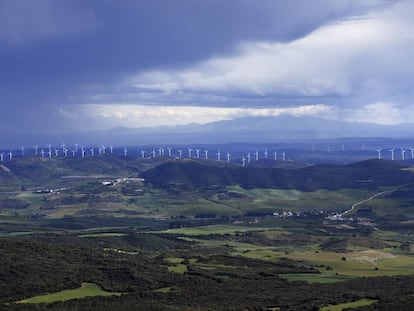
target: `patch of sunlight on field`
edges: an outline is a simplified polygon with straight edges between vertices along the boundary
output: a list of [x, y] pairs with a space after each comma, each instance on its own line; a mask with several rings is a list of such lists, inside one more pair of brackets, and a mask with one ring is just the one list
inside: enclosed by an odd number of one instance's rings
[[50, 218], [55, 219], [62, 218], [65, 216], [71, 216], [82, 210], [87, 208], [87, 204], [85, 203], [81, 203], [83, 204], [71, 205], [65, 205], [59, 206], [52, 210], [48, 210], [47, 213], [47, 217]]
[[366, 299], [362, 299], [354, 302], [345, 303], [336, 305], [329, 305], [321, 308], [320, 310], [323, 311], [341, 311], [347, 308], [353, 308], [370, 305], [374, 303], [378, 302], [378, 300]]
[[174, 289], [171, 287], [163, 287], [165, 288], [161, 288], [153, 290], [152, 291], [152, 292], [157, 293], [168, 293], [172, 291]]
[[220, 234], [234, 234], [238, 232], [259, 231], [264, 231], [272, 228], [266, 227], [256, 227], [248, 226], [226, 225], [209, 225], [207, 226], [193, 227], [189, 227], [173, 229], [169, 229], [164, 231], [166, 233], [171, 233], [189, 235], [199, 235]]
[[77, 289], [71, 290], [66, 290], [54, 293], [38, 296], [18, 301], [17, 303], [28, 303], [26, 304], [35, 303], [50, 303], [60, 301], [64, 301], [72, 299], [78, 299], [87, 297], [98, 296], [119, 296], [123, 293], [115, 292], [108, 292], [103, 290], [99, 285], [92, 283], [82, 283], [81, 287]]
[[414, 274], [414, 257], [406, 256], [395, 256], [386, 252], [378, 250], [358, 251], [360, 252], [346, 253], [324, 252], [323, 251], [313, 252], [292, 253], [285, 255], [286, 257], [297, 260], [305, 260], [313, 263], [316, 265], [324, 265], [324, 267], [330, 267], [329, 271], [325, 268], [320, 268], [321, 272], [332, 274], [337, 274], [351, 276], [378, 276], [401, 275]]

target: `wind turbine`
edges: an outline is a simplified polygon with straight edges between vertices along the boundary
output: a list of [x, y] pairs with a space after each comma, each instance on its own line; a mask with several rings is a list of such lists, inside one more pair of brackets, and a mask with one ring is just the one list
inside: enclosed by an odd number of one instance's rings
[[188, 149], [189, 158], [192, 158], [192, 153], [193, 149], [189, 148]]
[[172, 148], [171, 147], [167, 147], [168, 151], [168, 156], [171, 157], [171, 152]]
[[200, 149], [196, 149], [196, 158], [199, 159], [200, 151]]
[[85, 157], [85, 153], [84, 146], [81, 146], [82, 159], [83, 158]]
[[72, 157], [76, 157], [75, 156], [76, 151], [75, 150], [71, 150], [72, 154]]
[[9, 159], [12, 160], [13, 158], [13, 153], [11, 150], [9, 153]]
[[242, 166], [244, 167], [246, 164], [246, 159], [243, 155], [242, 160]]
[[66, 148], [65, 149], [66, 146], [64, 142], [63, 141], [61, 146], [62, 148], [63, 153], [64, 151]]
[[4, 153], [0, 153], [0, 162], [3, 162], [4, 160]]
[[249, 151], [247, 155], [247, 161], [249, 165], [251, 161], [251, 154]]
[[228, 151], [226, 155], [227, 157], [227, 163], [231, 162], [230, 161], [230, 154]]
[[33, 146], [35, 150], [35, 155], [38, 156], [38, 147], [40, 146], [36, 145], [34, 146]]
[[[78, 150], [79, 144], [75, 143], [74, 145], [75, 147], [75, 151], [77, 154]], [[82, 148], [83, 148], [83, 147], [82, 146]]]
[[217, 155], [217, 160], [220, 161], [221, 161], [221, 154], [220, 150], [218, 150]]
[[146, 151], [145, 150], [141, 150], [141, 157], [144, 158], [145, 158], [145, 155]]
[[380, 148], [376, 150], [378, 153], [378, 159], [381, 159], [381, 154], [382, 148]]
[[163, 157], [165, 153], [165, 148], [161, 148], [161, 153]]
[[158, 151], [159, 156], [162, 156], [162, 148], [159, 148]]
[[103, 153], [103, 149], [102, 148], [98, 148], [98, 153], [100, 157]]
[[274, 156], [274, 160], [277, 161], [277, 151], [275, 151], [273, 152]]
[[67, 157], [68, 153], [68, 149], [64, 148], [63, 153], [64, 151], [64, 156]]
[[393, 148], [389, 150], [391, 153], [391, 160], [394, 160], [394, 154], [395, 148]]
[[406, 150], [403, 149], [403, 148], [399, 148], [401, 149], [401, 154], [403, 162], [405, 160], [405, 156]]
[[106, 146], [104, 145], [102, 145], [102, 154], [105, 154], [106, 152]]
[[127, 153], [128, 151], [126, 147], [124, 147], [124, 157], [127, 157]]
[[414, 157], [414, 148], [409, 148], [411, 151], [411, 158], [413, 161]]
[[266, 148], [264, 152], [265, 159], [268, 159], [268, 152]]
[[59, 149], [56, 149], [55, 147], [55, 156], [58, 157]]
[[112, 155], [113, 151], [113, 147], [114, 146], [110, 145], [110, 152]]
[[156, 156], [156, 152], [154, 148], [152, 152], [152, 157], [155, 158]]
[[204, 150], [205, 154], [205, 158], [207, 161], [208, 157], [208, 150]]
[[49, 150], [49, 154], [51, 154], [52, 153], [51, 148], [51, 146], [53, 145], [49, 144], [47, 145]]
[[285, 152], [282, 152], [282, 158], [284, 162], [285, 160]]
[[182, 150], [180, 149], [178, 150], [177, 150], [179, 154], [179, 158], [182, 158]]
[[48, 157], [51, 158], [52, 157], [52, 153], [51, 148], [48, 153]]
[[91, 154], [91, 156], [94, 156], [94, 150], [93, 146], [90, 150]]
[[41, 151], [41, 157], [44, 158], [45, 152], [43, 148]]
[[257, 150], [255, 153], [255, 158], [257, 162], [259, 158], [259, 153]]

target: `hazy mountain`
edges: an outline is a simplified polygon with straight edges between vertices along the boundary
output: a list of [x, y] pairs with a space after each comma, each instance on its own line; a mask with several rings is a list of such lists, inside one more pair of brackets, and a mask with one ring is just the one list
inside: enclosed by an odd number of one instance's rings
[[1, 137], [2, 146], [15, 146], [52, 143], [57, 144], [63, 142], [78, 142], [82, 144], [93, 144], [110, 143], [120, 145], [167, 144], [212, 143], [246, 142], [267, 143], [294, 140], [299, 140], [353, 137], [414, 137], [414, 124], [403, 124], [391, 126], [365, 123], [343, 122], [311, 117], [279, 116], [281, 117], [249, 117], [203, 124], [192, 124], [177, 126], [166, 126], [143, 128], [116, 128], [108, 130], [58, 135], [53, 133], [49, 134], [37, 135], [30, 133], [15, 135], [11, 134]]

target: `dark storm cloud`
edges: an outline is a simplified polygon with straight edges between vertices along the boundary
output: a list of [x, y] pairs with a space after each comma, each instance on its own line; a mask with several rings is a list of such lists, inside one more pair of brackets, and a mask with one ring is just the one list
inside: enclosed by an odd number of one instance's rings
[[117, 1], [98, 0], [94, 1], [66, 0], [59, 1], [45, 0], [0, 0], [0, 100], [3, 110], [1, 126], [21, 122], [22, 127], [39, 126], [46, 120], [52, 125], [61, 105], [80, 104], [79, 99], [110, 90], [117, 94], [117, 83], [130, 75], [153, 69], [174, 68], [190, 65], [212, 56], [230, 54], [237, 42], [258, 41], [288, 42], [305, 35], [330, 21], [360, 14], [388, 3], [387, 1], [350, 1], [310, 0], [276, 1], [220, 0], [198, 1], [193, 0]]

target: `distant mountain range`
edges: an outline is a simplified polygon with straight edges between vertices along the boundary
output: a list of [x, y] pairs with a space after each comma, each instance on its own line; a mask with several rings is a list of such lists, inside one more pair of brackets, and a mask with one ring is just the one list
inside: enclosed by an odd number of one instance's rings
[[76, 142], [87, 145], [107, 144], [111, 143], [115, 145], [179, 144], [192, 144], [196, 143], [209, 144], [215, 144], [237, 142], [269, 143], [292, 140], [309, 140], [354, 137], [372, 137], [403, 138], [414, 137], [414, 124], [384, 125], [366, 123], [344, 122], [311, 117], [278, 116], [280, 117], [250, 117], [214, 122], [206, 124], [192, 124], [177, 126], [165, 126], [141, 128], [130, 128], [122, 127], [106, 130], [81, 133], [55, 134], [54, 133], [37, 135], [33, 133], [3, 135], [0, 140], [1, 146], [15, 146], [52, 143], [59, 144], [63, 141], [70, 143]]

